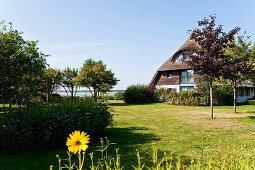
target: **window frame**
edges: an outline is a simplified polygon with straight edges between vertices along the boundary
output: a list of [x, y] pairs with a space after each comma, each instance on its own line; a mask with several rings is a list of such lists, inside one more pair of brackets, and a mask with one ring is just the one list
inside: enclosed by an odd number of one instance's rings
[[[183, 84], [189, 84], [194, 83], [194, 70], [184, 70], [186, 71], [181, 71], [180, 76], [180, 83]], [[193, 74], [190, 74], [193, 76], [189, 76], [188, 72], [189, 74], [189, 72]], [[192, 81], [188, 81], [191, 77]], [[185, 78], [185, 81], [182, 81], [183, 78]], [[183, 76], [183, 73], [185, 73], [185, 76]]]
[[[167, 78], [170, 79], [173, 77], [172, 71], [168, 71], [167, 74]], [[170, 75], [171, 75], [171, 76], [170, 77]]]

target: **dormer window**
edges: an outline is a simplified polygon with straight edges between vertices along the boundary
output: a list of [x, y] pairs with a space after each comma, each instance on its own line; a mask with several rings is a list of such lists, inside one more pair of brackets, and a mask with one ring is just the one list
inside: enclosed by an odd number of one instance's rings
[[191, 59], [190, 56], [195, 55], [196, 55], [196, 54], [190, 51], [186, 51], [184, 52], [183, 52], [178, 56], [176, 60], [177, 62], [180, 61], [186, 61]]
[[170, 71], [168, 72], [167, 73], [167, 78], [172, 78], [172, 72]]

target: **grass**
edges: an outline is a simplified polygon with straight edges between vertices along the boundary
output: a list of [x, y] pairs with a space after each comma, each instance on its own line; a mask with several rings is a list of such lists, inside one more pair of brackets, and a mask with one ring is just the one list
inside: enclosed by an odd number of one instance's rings
[[[237, 107], [238, 114], [232, 114], [232, 106], [215, 106], [215, 119], [210, 119], [209, 111], [210, 107], [175, 106], [162, 103], [134, 105], [128, 105], [120, 101], [114, 101], [109, 103], [114, 111], [114, 121], [112, 127], [108, 127], [105, 132], [105, 136], [109, 137], [110, 141], [117, 144], [111, 147], [110, 154], [114, 152], [114, 148], [120, 148], [119, 152], [121, 156], [121, 163], [127, 169], [131, 169], [131, 164], [136, 165], [136, 159], [135, 150], [140, 149], [141, 161], [149, 165], [151, 164], [152, 142], [156, 144], [160, 156], [165, 152], [169, 155], [173, 153], [175, 157], [179, 157], [186, 162], [190, 162], [191, 159], [195, 159], [201, 156], [201, 128], [203, 125], [206, 137], [205, 143], [211, 145], [217, 144], [240, 147], [241, 145], [246, 144], [250, 153], [255, 151], [254, 141], [255, 139], [255, 105], [243, 105]], [[55, 150], [26, 153], [0, 154], [0, 169], [47, 169], [51, 163], [57, 168], [57, 160], [55, 156], [57, 154], [66, 158], [65, 149]], [[99, 143], [90, 145], [88, 152], [92, 152]], [[208, 148], [206, 152], [212, 151], [216, 148]]]

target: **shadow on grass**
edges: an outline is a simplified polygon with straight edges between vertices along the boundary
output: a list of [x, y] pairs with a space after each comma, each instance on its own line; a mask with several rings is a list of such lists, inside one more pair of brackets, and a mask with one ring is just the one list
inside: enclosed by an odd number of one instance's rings
[[[123, 167], [124, 165], [124, 169], [133, 169], [132, 165], [136, 166], [137, 162], [136, 149], [140, 151], [141, 158], [141, 162], [150, 167], [152, 166], [152, 155], [153, 151], [152, 146], [152, 142], [155, 142], [160, 140], [161, 139], [157, 136], [151, 133], [146, 133], [146, 131], [150, 129], [143, 127], [130, 127], [126, 128], [107, 128], [105, 134], [110, 141], [112, 143], [116, 143], [116, 145], [111, 146], [109, 150], [109, 154], [111, 154], [111, 156], [115, 155], [115, 149], [119, 148], [119, 152], [121, 156], [121, 163]], [[159, 159], [163, 158], [164, 154], [165, 151], [158, 149], [158, 155]], [[186, 157], [180, 156], [182, 160], [186, 163], [190, 161], [190, 158]], [[178, 155], [178, 153], [175, 153], [173, 161], [174, 163], [176, 162], [176, 158]], [[170, 158], [170, 153], [166, 153], [168, 154], [168, 158]]]
[[[253, 119], [255, 122], [255, 116], [248, 116], [249, 119]], [[254, 111], [254, 113], [255, 113], [255, 112]]]
[[255, 123], [255, 116], [247, 116], [247, 117], [233, 118], [231, 119], [236, 120], [237, 120], [244, 123]]
[[244, 113], [255, 113], [255, 111], [247, 111]]
[[110, 106], [132, 106], [145, 105], [150, 105], [154, 103], [148, 103], [134, 104], [120, 103], [109, 103]]
[[[104, 136], [110, 140], [110, 143], [117, 143], [108, 147], [108, 156], [112, 157], [116, 157], [116, 150], [114, 150], [119, 148], [120, 159], [121, 161], [121, 166], [128, 170], [133, 169], [132, 165], [136, 166], [137, 162], [136, 149], [140, 150], [141, 160], [142, 164], [144, 164], [149, 167], [152, 167], [152, 143], [161, 139], [157, 136], [147, 132], [149, 129], [145, 127], [129, 127], [125, 128], [106, 128]], [[18, 169], [31, 170], [35, 169], [40, 170], [48, 169], [51, 164], [55, 169], [59, 166], [56, 158], [56, 154], [59, 154], [61, 158], [67, 158], [66, 152], [67, 148], [66, 147], [62, 149], [54, 149], [43, 151], [29, 152], [25, 153], [3, 154], [0, 153], [0, 170], [14, 169]], [[89, 148], [86, 152], [85, 163], [87, 169], [91, 162], [88, 153], [94, 152], [94, 162], [97, 162], [98, 159], [100, 159], [100, 152], [96, 151], [100, 145], [100, 141], [95, 141], [89, 144]], [[160, 161], [163, 157], [165, 151], [158, 149], [158, 156]], [[180, 156], [184, 163], [188, 163], [191, 159], [187, 157]], [[175, 153], [173, 161], [175, 164], [178, 153]], [[78, 160], [74, 155], [72, 160]], [[168, 159], [170, 156], [168, 152]]]

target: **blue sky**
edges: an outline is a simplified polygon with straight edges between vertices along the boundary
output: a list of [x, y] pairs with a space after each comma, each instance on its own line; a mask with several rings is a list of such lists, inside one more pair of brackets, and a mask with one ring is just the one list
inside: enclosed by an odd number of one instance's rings
[[102, 60], [115, 74], [120, 81], [114, 89], [125, 89], [128, 85], [140, 83], [144, 84], [148, 84], [159, 66], [166, 60], [186, 41], [189, 36], [187, 31], [197, 26], [197, 21], [212, 14], [216, 14], [217, 18], [216, 23], [224, 26], [224, 30], [228, 31], [236, 26], [242, 27], [240, 33], [247, 31], [247, 35], [251, 35], [253, 43], [255, 40], [255, 14], [254, 10], [255, 4], [254, 0], [184, 0], [98, 0], [21, 0], [0, 0], [0, 20], [4, 20], [12, 22], [15, 28], [24, 32], [24, 38], [30, 40], [39, 40], [39, 47], [42, 52], [51, 56], [46, 59], [52, 68], [56, 68], [63, 69], [68, 66], [76, 68], [80, 68], [86, 59], [91, 58], [98, 60]]

